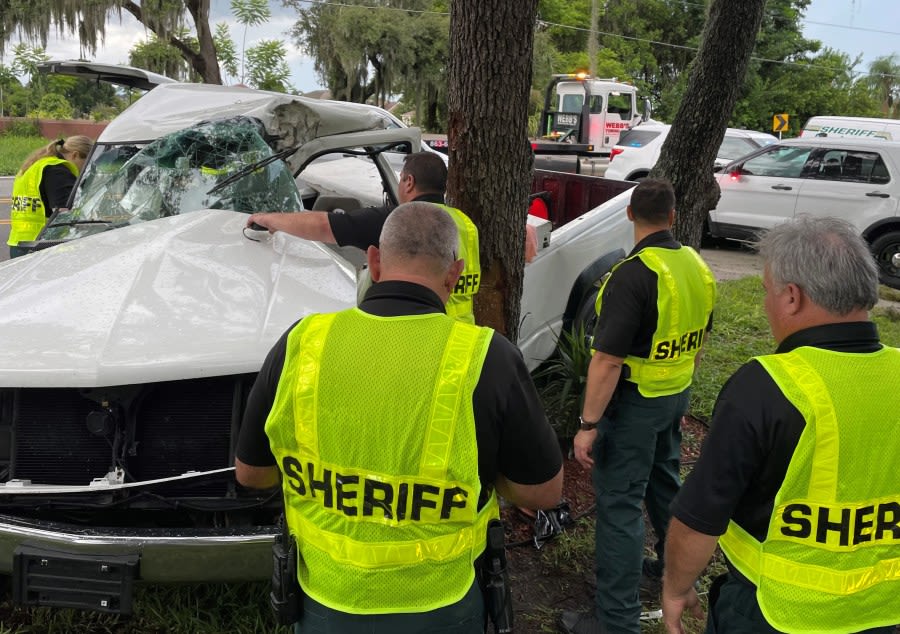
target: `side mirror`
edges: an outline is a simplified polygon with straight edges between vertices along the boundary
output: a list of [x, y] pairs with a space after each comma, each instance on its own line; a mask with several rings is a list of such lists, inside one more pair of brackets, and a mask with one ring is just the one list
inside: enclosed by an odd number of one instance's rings
[[728, 168], [728, 173], [731, 181], [736, 182], [740, 181], [741, 177], [744, 173], [741, 165], [736, 165], [732, 166], [724, 166]]
[[642, 122], [646, 122], [650, 119], [651, 115], [652, 107], [649, 98], [643, 98], [643, 110], [641, 118]]

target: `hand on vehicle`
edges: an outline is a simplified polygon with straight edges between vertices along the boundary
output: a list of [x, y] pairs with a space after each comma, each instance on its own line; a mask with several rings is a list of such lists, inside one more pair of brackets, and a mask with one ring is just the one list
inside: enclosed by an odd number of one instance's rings
[[579, 431], [573, 439], [573, 446], [575, 458], [585, 469], [590, 469], [595, 462], [591, 456], [592, 450], [597, 434], [597, 429], [586, 431]]
[[246, 227], [253, 230], [267, 230], [271, 232], [274, 231], [268, 219], [270, 218], [270, 214], [266, 213], [256, 213], [249, 216], [247, 220]]
[[683, 594], [676, 595], [669, 592], [664, 583], [662, 599], [663, 620], [668, 634], [684, 634], [685, 630], [682, 623], [682, 614], [687, 610], [696, 618], [701, 621], [704, 619], [704, 613], [699, 603], [699, 599], [696, 589], [692, 586]]

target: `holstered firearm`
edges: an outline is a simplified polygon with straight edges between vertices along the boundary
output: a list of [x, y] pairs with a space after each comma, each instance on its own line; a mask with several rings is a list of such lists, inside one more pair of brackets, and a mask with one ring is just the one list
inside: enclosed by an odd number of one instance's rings
[[487, 532], [487, 543], [483, 560], [483, 585], [486, 608], [496, 634], [510, 634], [513, 630], [513, 613], [511, 595], [507, 569], [507, 562], [504, 541], [505, 537], [503, 523], [496, 519], [489, 522]]
[[289, 532], [284, 514], [279, 517], [277, 524], [278, 530], [272, 547], [273, 561], [273, 569], [271, 581], [270, 604], [274, 615], [279, 625], [290, 625], [299, 621], [303, 613], [303, 591], [299, 584], [297, 575], [298, 567], [298, 552], [296, 543], [293, 537]]

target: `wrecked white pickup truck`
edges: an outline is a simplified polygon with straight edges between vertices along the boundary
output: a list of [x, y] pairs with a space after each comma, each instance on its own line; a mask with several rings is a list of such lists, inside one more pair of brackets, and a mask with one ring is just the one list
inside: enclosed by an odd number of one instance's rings
[[[129, 613], [134, 582], [214, 581], [265, 578], [271, 573], [270, 547], [281, 496], [241, 490], [232, 478], [233, 450], [247, 393], [270, 346], [293, 322], [306, 314], [349, 307], [355, 302], [357, 267], [339, 249], [279, 234], [253, 242], [242, 233], [248, 212], [263, 209], [327, 208], [328, 196], [338, 193], [364, 204], [396, 199], [396, 153], [422, 150], [418, 129], [401, 127], [376, 108], [219, 86], [168, 84], [155, 88], [115, 120], [101, 136], [78, 185], [71, 210], [58, 213], [27, 256], [0, 264], [0, 573], [13, 575], [14, 598], [25, 603]], [[624, 216], [627, 192], [566, 222], [557, 218], [525, 276], [520, 345], [532, 368], [551, 355], [560, 329], [593, 306], [597, 281], [630, 246], [630, 228]], [[321, 185], [347, 157], [370, 165], [340, 193]], [[567, 184], [548, 174], [541, 184], [553, 189]], [[609, 181], [610, 195], [629, 186]]]

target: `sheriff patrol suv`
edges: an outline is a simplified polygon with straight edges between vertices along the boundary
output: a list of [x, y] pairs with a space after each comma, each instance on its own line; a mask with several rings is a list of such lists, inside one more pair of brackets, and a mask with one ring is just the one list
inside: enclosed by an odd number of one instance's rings
[[894, 288], [900, 288], [900, 219], [897, 214], [900, 197], [900, 143], [888, 141], [870, 141], [848, 138], [802, 138], [780, 142], [761, 149], [726, 166], [717, 178], [721, 189], [721, 197], [716, 208], [709, 213], [709, 231], [713, 236], [742, 240], [754, 240], [759, 232], [801, 214], [839, 217], [851, 222], [867, 241], [878, 264], [881, 282]]

